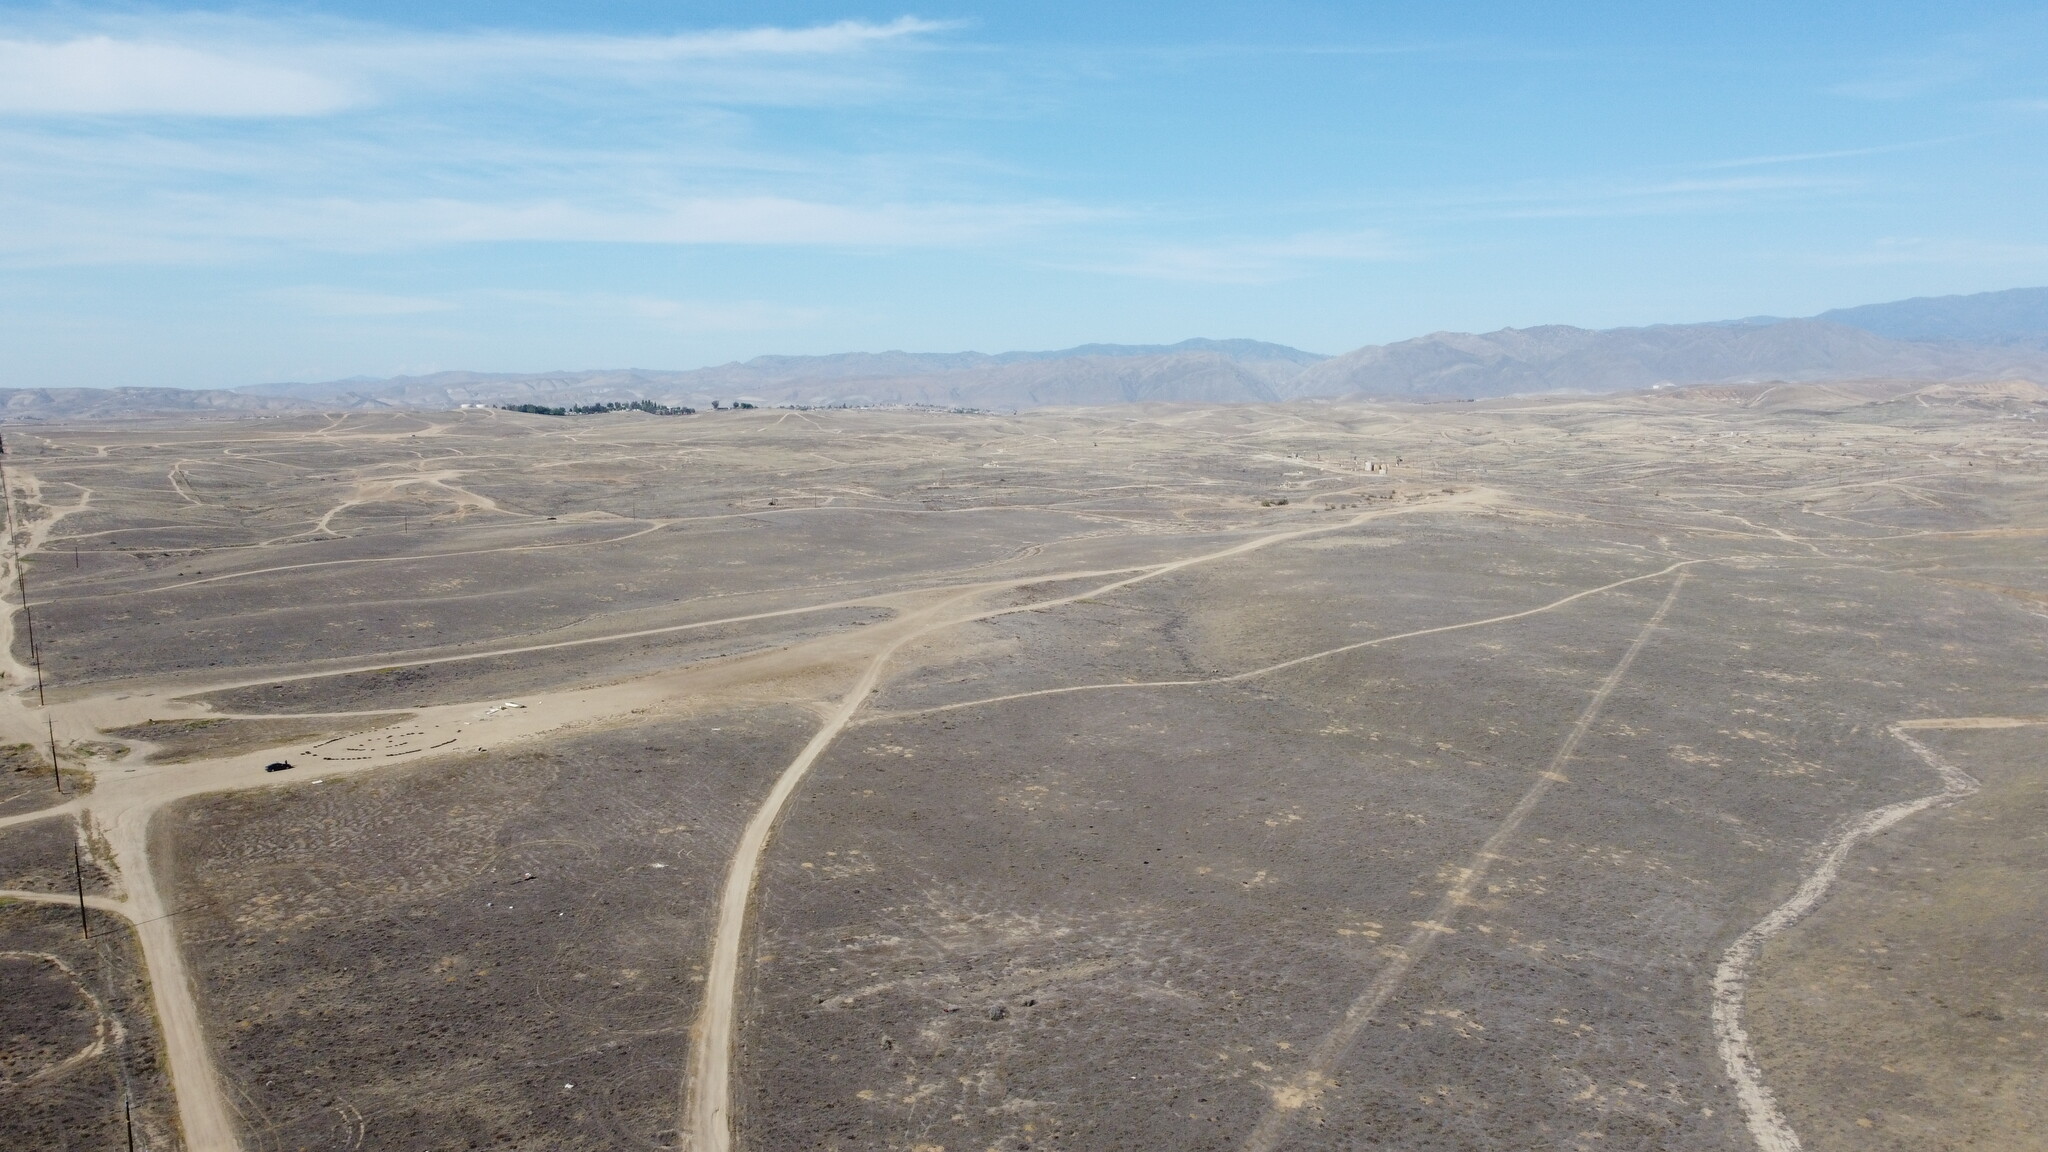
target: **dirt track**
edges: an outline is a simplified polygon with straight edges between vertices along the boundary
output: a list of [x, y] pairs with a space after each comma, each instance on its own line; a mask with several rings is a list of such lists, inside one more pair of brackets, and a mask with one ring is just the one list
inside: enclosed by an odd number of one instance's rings
[[[1682, 495], [1668, 498], [1660, 489], [1680, 486], [1652, 472], [1593, 491], [1501, 471], [1511, 458], [1479, 438], [1471, 455], [1487, 464], [1475, 473], [1450, 452], [1430, 466], [1429, 480], [1395, 496], [1400, 480], [1359, 470], [1326, 446], [1317, 459], [1261, 447], [1318, 428], [1313, 421], [1290, 419], [1228, 427], [1202, 442], [1208, 475], [1171, 453], [1144, 455], [1140, 435], [1110, 426], [1085, 431], [1074, 445], [1052, 440], [1041, 458], [1027, 458], [1008, 440], [1007, 453], [990, 448], [995, 439], [951, 448], [972, 485], [936, 473], [914, 497], [846, 485], [844, 473], [810, 482], [767, 481], [809, 490], [798, 499], [847, 500], [828, 512], [848, 524], [844, 568], [802, 584], [789, 577], [804, 570], [805, 544], [787, 545], [774, 533], [796, 523], [789, 508], [748, 493], [753, 509], [650, 517], [648, 507], [623, 501], [614, 518], [646, 526], [596, 540], [555, 543], [528, 540], [387, 556], [346, 555], [268, 563], [269, 553], [303, 557], [316, 548], [416, 547], [406, 530], [388, 525], [401, 508], [452, 539], [464, 532], [555, 531], [582, 513], [551, 488], [513, 488], [485, 494], [506, 465], [474, 459], [452, 468], [419, 456], [417, 465], [354, 467], [344, 492], [309, 501], [299, 531], [268, 530], [238, 552], [204, 547], [177, 550], [108, 547], [95, 557], [96, 572], [69, 576], [54, 543], [60, 527], [83, 520], [139, 539], [141, 530], [105, 518], [113, 502], [134, 499], [116, 483], [73, 484], [71, 499], [45, 495], [61, 485], [12, 457], [13, 490], [36, 514], [23, 513], [17, 540], [30, 565], [32, 599], [45, 584], [55, 607], [36, 618], [45, 659], [78, 669], [52, 684], [51, 707], [39, 710], [14, 630], [19, 614], [7, 616], [5, 676], [15, 690], [0, 698], [0, 729], [9, 741], [34, 746], [45, 740], [44, 717], [55, 719], [56, 741], [68, 749], [66, 767], [91, 771], [94, 789], [61, 805], [0, 819], [0, 828], [56, 816], [76, 816], [118, 867], [119, 892], [87, 899], [90, 905], [133, 922], [146, 959], [187, 1144], [199, 1152], [238, 1150], [247, 1123], [230, 1103], [195, 982], [186, 970], [178, 916], [152, 864], [151, 819], [169, 806], [196, 797], [240, 791], [308, 787], [317, 782], [453, 756], [483, 754], [647, 722], [638, 718], [687, 715], [715, 704], [793, 703], [812, 710], [821, 724], [753, 810], [726, 870], [706, 959], [701, 1014], [693, 1037], [680, 1137], [698, 1152], [750, 1145], [745, 1108], [736, 1107], [735, 1057], [748, 1041], [749, 955], [764, 878], [776, 855], [778, 830], [821, 762], [845, 758], [848, 732], [884, 730], [915, 718], [958, 717], [978, 709], [1032, 706], [1083, 696], [1192, 688], [1242, 687], [1284, 675], [1293, 683], [1327, 665], [1398, 650], [1404, 642], [1484, 635], [1493, 625], [1540, 622], [1560, 609], [1598, 604], [1597, 596], [1677, 574], [1669, 593], [1549, 756], [1548, 764], [1472, 853], [1441, 865], [1449, 881], [1437, 888], [1433, 907], [1387, 956], [1363, 991], [1315, 1029], [1317, 1040], [1263, 1081], [1264, 1113], [1237, 1114], [1242, 1147], [1279, 1148], [1302, 1134], [1290, 1126], [1311, 1111], [1320, 1114], [1362, 1030], [1406, 992], [1406, 982], [1458, 916], [1496, 899], [1483, 890], [1493, 868], [1602, 717], [1601, 708], [1676, 602], [1679, 587], [1692, 571], [1778, 571], [1790, 582], [1824, 579], [1836, 567], [1877, 570], [1872, 553], [1884, 547], [2012, 547], [2032, 530], [2023, 525], [1988, 528], [1946, 524], [1926, 510], [1927, 491], [1947, 477], [1937, 470], [1918, 474], [1916, 494], [1894, 507], [1882, 493], [1893, 480], [1856, 476], [1804, 478], [1783, 489], [1805, 503], [1843, 501], [1818, 525], [1722, 485], [1710, 468]], [[293, 682], [322, 690], [347, 674], [542, 656], [621, 641], [710, 631], [737, 623], [781, 625], [832, 609], [873, 606], [893, 615], [839, 631], [787, 640], [747, 655], [707, 658], [602, 684], [563, 680], [560, 686], [521, 692], [517, 708], [497, 698], [407, 708], [403, 722], [348, 735], [346, 744], [316, 741], [173, 764], [144, 763], [147, 746], [134, 742], [118, 759], [104, 759], [108, 732], [156, 721], [199, 720], [221, 715], [194, 699], [215, 692]], [[1380, 634], [1359, 641], [1285, 622], [1286, 604], [1348, 604], [1303, 549], [1321, 539], [1357, 545], [1361, 528], [1390, 532], [1413, 520], [1412, 532], [1470, 536], [1560, 526], [1595, 535], [1572, 562], [1581, 567], [1546, 574], [1507, 602], [1462, 604], [1445, 588], [1419, 586], [1411, 601], [1413, 627], [1374, 628]], [[1197, 674], [1160, 675], [1141, 664], [1118, 665], [1120, 654], [1105, 658], [1110, 676], [1073, 675], [1061, 664], [976, 655], [1003, 636], [1024, 635], [1079, 611], [1157, 612], [1160, 595], [1189, 596], [1211, 570], [1228, 571], [1236, 581], [1307, 581], [1294, 597], [1238, 599], [1217, 625], [1235, 638], [1221, 647], [1232, 664]], [[1714, 983], [1713, 1014], [1720, 1055], [1755, 1142], [1767, 1152], [1797, 1147], [1796, 1124], [1775, 1106], [1740, 1023], [1742, 995], [1766, 940], [1790, 929], [1822, 900], [1842, 863], [1867, 837], [1931, 805], [1955, 802], [1968, 792], [1953, 785], [1937, 796], [1853, 809], [1865, 814], [1828, 839], [1810, 825], [1770, 844], [1771, 869], [1817, 839], [1822, 862], [1761, 922], [1729, 944]], [[333, 595], [336, 617], [329, 629], [351, 622], [354, 580], [395, 579], [396, 570], [416, 571], [393, 601], [407, 604], [388, 638], [363, 624], [352, 654], [246, 659], [241, 653], [261, 650], [253, 641], [211, 653], [205, 640], [150, 641], [138, 647], [137, 672], [115, 674], [72, 645], [69, 632], [95, 605], [118, 601], [166, 620], [201, 612], [188, 638], [274, 613], [319, 613], [319, 595]], [[583, 563], [572, 557], [613, 557], [580, 570], [587, 599], [557, 606], [544, 581], [527, 598], [533, 620], [513, 629], [499, 601], [466, 608], [464, 565], [534, 555], [551, 564]], [[252, 497], [203, 453], [185, 450], [156, 478], [172, 503], [201, 518]], [[415, 435], [444, 444], [465, 426], [456, 420], [414, 431], [351, 433], [339, 422], [296, 439], [263, 441], [269, 451], [311, 451], [314, 444], [351, 445], [346, 451], [438, 452], [411, 445]], [[917, 554], [923, 543], [864, 548], [859, 534], [881, 514], [933, 524], [951, 515], [972, 526], [945, 553]], [[608, 485], [632, 485], [631, 470], [569, 455], [555, 477], [580, 500], [612, 499]], [[1991, 716], [1975, 721], [1928, 720], [1926, 704], [1893, 702], [1893, 711], [1877, 714], [1928, 765], [1949, 773], [1906, 732], [1925, 727], [2032, 723]], [[690, 599], [668, 594], [677, 576], [665, 550], [672, 530], [692, 525], [689, 531], [717, 531], [716, 546], [690, 549]], [[1949, 596], [1996, 597], [2023, 604], [2035, 593], [2004, 574], [1995, 580], [1962, 581], [1940, 576]], [[963, 660], [954, 688], [924, 701], [884, 702], [883, 695], [931, 680]], [[1089, 468], [1104, 476], [1145, 474], [1148, 506], [1123, 496], [1107, 497], [1107, 482], [1078, 479]], [[1828, 794], [1833, 811], [1891, 789], [1890, 776], [1872, 775]], [[1412, 429], [1484, 416], [1459, 414], [1405, 414], [1373, 435], [1397, 439]], [[675, 618], [704, 597], [738, 597], [737, 610], [714, 618]], [[1730, 445], [1756, 459], [1803, 459], [1804, 445], [1760, 446]], [[873, 454], [852, 469], [878, 467], [888, 453], [841, 438], [833, 447], [839, 455]], [[212, 596], [222, 584], [252, 588], [254, 611]], [[294, 594], [287, 586], [300, 578], [339, 581], [328, 594]], [[695, 447], [660, 467], [704, 475]], [[300, 766], [289, 778], [265, 774], [262, 765], [283, 754]], [[1645, 456], [1622, 438], [1607, 450], [1640, 468]], [[1244, 495], [1291, 492], [1297, 503], [1280, 509]], [[543, 420], [516, 424], [522, 435], [554, 436], [556, 427]], [[1593, 409], [1583, 404], [1558, 408], [1560, 429]], [[1517, 436], [1551, 435], [1541, 417], [1515, 427]], [[742, 579], [723, 574], [724, 555], [736, 566], [763, 569]], [[2039, 702], [1999, 698], [1998, 708], [2020, 714]], [[1767, 869], [1760, 874], [1757, 899], [1784, 875]], [[1018, 494], [1035, 489], [1051, 493], [1035, 505], [1016, 502]], [[960, 693], [982, 680], [997, 689], [963, 700]], [[234, 459], [239, 441], [222, 437], [222, 459]], [[38, 902], [60, 902], [49, 894], [0, 894]], [[339, 710], [300, 712], [306, 719], [347, 716]], [[116, 460], [101, 443], [90, 460]], [[1701, 515], [1733, 527], [1698, 527]], [[2020, 483], [2020, 465], [2009, 464], [2010, 483]], [[226, 573], [210, 570], [222, 561], [240, 567]], [[117, 567], [135, 555], [143, 570]], [[206, 667], [208, 654], [220, 655], [222, 667]], [[1135, 616], [1128, 635], [1145, 634]], [[1284, 621], [1245, 629], [1245, 621]], [[1347, 732], [1339, 718], [1325, 732]], [[1776, 673], [1790, 683], [1802, 673]], [[1236, 480], [1233, 468], [1256, 478]]]

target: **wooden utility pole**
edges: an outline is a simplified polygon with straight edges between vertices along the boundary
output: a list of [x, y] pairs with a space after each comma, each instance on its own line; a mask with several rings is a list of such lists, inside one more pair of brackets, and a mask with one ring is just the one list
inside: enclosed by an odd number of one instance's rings
[[77, 890], [78, 905], [82, 929], [85, 939], [90, 940], [90, 931], [83, 887], [82, 858], [78, 847], [74, 843], [74, 861]]
[[14, 559], [19, 596], [26, 629], [32, 665], [35, 671], [39, 706], [45, 706], [44, 685], [39, 650], [35, 637], [32, 615], [26, 591], [22, 560], [17, 548]]
[[39, 705], [44, 704], [43, 676], [40, 664], [39, 650], [34, 637], [32, 617], [25, 587], [22, 558], [20, 553], [17, 523], [14, 513], [11, 483], [6, 474], [4, 462], [5, 451], [4, 438], [0, 438], [0, 496], [4, 496], [5, 521], [11, 557], [15, 568], [23, 615], [25, 620], [31, 658], [36, 671]]
[[53, 780], [57, 789], [60, 793], [63, 791], [61, 778], [61, 773], [54, 733], [53, 720], [46, 714], [46, 725], [49, 735], [49, 743], [53, 773]]
[[126, 1130], [128, 1148], [129, 1152], [135, 1152], [135, 1143], [132, 1119], [132, 1104], [130, 1100], [124, 1097], [124, 1126]]
[[26, 589], [22, 558], [17, 547], [14, 558], [20, 603], [24, 619], [32, 666], [35, 672], [39, 706], [46, 706], [44, 691], [44, 679], [40, 661], [40, 654], [34, 631], [32, 614]]

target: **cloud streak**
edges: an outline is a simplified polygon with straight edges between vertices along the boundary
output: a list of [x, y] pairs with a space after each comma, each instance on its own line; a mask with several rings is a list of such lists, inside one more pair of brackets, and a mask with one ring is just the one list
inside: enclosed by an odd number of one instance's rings
[[1169, 244], [1140, 247], [1117, 259], [1055, 263], [1048, 266], [1078, 271], [1175, 282], [1252, 285], [1276, 283], [1308, 275], [1319, 266], [1346, 263], [1379, 263], [1413, 258], [1411, 254], [1382, 231], [1370, 230], [1345, 232], [1306, 232], [1272, 239], [1241, 239], [1211, 244]]
[[331, 113], [360, 103], [364, 95], [351, 84], [306, 69], [267, 63], [233, 54], [169, 43], [117, 40], [107, 36], [88, 36], [56, 42], [0, 40], [0, 113], [42, 115], [147, 115], [223, 117], [307, 116]]
[[758, 109], [814, 108], [820, 115], [905, 98], [904, 49], [930, 50], [950, 25], [917, 17], [650, 35], [412, 32], [337, 21], [155, 16], [111, 19], [83, 28], [0, 31], [0, 259], [16, 265], [215, 262], [297, 250], [369, 253], [454, 245], [549, 243], [910, 248], [986, 244], [1088, 216], [1082, 209], [916, 179], [920, 156], [898, 152], [883, 164], [856, 154], [836, 154], [801, 123], [764, 124]]
[[906, 17], [884, 23], [850, 20], [798, 28], [762, 27], [661, 36], [400, 34], [348, 25], [309, 29], [215, 18], [159, 21], [149, 26], [51, 37], [0, 36], [0, 116], [314, 117], [363, 108], [407, 89], [546, 79], [644, 83], [712, 82], [740, 99], [750, 89], [769, 99], [769, 89], [732, 65], [765, 65], [798, 90], [816, 86], [788, 73], [787, 64], [859, 56], [944, 31], [949, 24]]
[[456, 199], [357, 199], [277, 200], [255, 205], [227, 198], [171, 197], [118, 216], [67, 207], [19, 204], [0, 228], [0, 257], [20, 265], [183, 262], [251, 255], [284, 247], [346, 253], [380, 253], [450, 245], [501, 243], [770, 246], [902, 249], [992, 244], [1060, 226], [1101, 218], [1103, 213], [1058, 203], [841, 203], [776, 196], [699, 196], [604, 204], [554, 199], [494, 203]]

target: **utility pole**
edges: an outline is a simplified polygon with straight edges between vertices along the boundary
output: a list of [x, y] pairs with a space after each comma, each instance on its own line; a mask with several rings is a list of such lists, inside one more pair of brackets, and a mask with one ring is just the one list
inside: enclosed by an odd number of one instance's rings
[[11, 486], [5, 474], [4, 459], [5, 454], [4, 439], [0, 439], [0, 492], [5, 494], [5, 524], [11, 548], [18, 549], [18, 543], [15, 538], [16, 530]]
[[32, 618], [27, 596], [19, 544], [17, 523], [14, 513], [11, 483], [6, 474], [4, 462], [5, 451], [4, 438], [0, 438], [0, 496], [4, 496], [5, 523], [11, 556], [15, 569], [32, 662], [36, 669], [39, 705], [44, 704], [43, 679], [38, 648], [35, 641]]
[[49, 743], [53, 773], [53, 780], [58, 791], [62, 793], [61, 773], [54, 733], [53, 720], [46, 714], [46, 725], [49, 735]]
[[74, 864], [77, 889], [78, 905], [82, 929], [85, 939], [90, 940], [90, 931], [83, 887], [82, 860], [78, 847], [74, 843]]
[[39, 648], [36, 642], [31, 611], [25, 587], [21, 558], [17, 549], [15, 555], [15, 566], [22, 611], [26, 625], [31, 660], [36, 676], [36, 682], [39, 706], [46, 706], [44, 691], [44, 680], [40, 660]]
[[4, 439], [0, 439], [0, 492], [5, 498], [5, 517], [11, 555], [16, 572], [17, 583], [29, 644], [31, 659], [36, 671], [39, 705], [44, 704], [43, 676], [40, 664], [39, 649], [35, 641], [32, 617], [25, 586], [25, 579], [19, 545], [17, 523], [14, 514], [11, 483], [6, 476], [4, 464]]

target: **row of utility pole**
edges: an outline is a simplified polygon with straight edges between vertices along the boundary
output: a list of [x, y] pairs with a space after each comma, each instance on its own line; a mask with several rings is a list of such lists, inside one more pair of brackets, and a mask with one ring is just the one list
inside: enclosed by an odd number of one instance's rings
[[[38, 707], [48, 708], [39, 644], [36, 639], [31, 606], [26, 588], [25, 574], [19, 536], [20, 527], [15, 514], [12, 485], [6, 471], [4, 437], [0, 437], [0, 494], [4, 494], [4, 521], [32, 665], [35, 675]], [[85, 897], [82, 852], [74, 842], [74, 879], [82, 936], [91, 941], [90, 920]], [[46, 729], [54, 785], [61, 794], [63, 786], [53, 718], [46, 713]], [[123, 1126], [128, 1152], [136, 1152], [136, 1146], [131, 1097], [123, 1095]], [[79, 566], [80, 559], [74, 547], [74, 565]]]
[[13, 491], [5, 467], [5, 451], [4, 437], [0, 437], [0, 490], [5, 492], [5, 520], [21, 608], [23, 613], [32, 665], [35, 670], [38, 706], [46, 706], [45, 688], [39, 648], [35, 636], [31, 607], [25, 583], [25, 575], [20, 548], [19, 527], [14, 511]]

